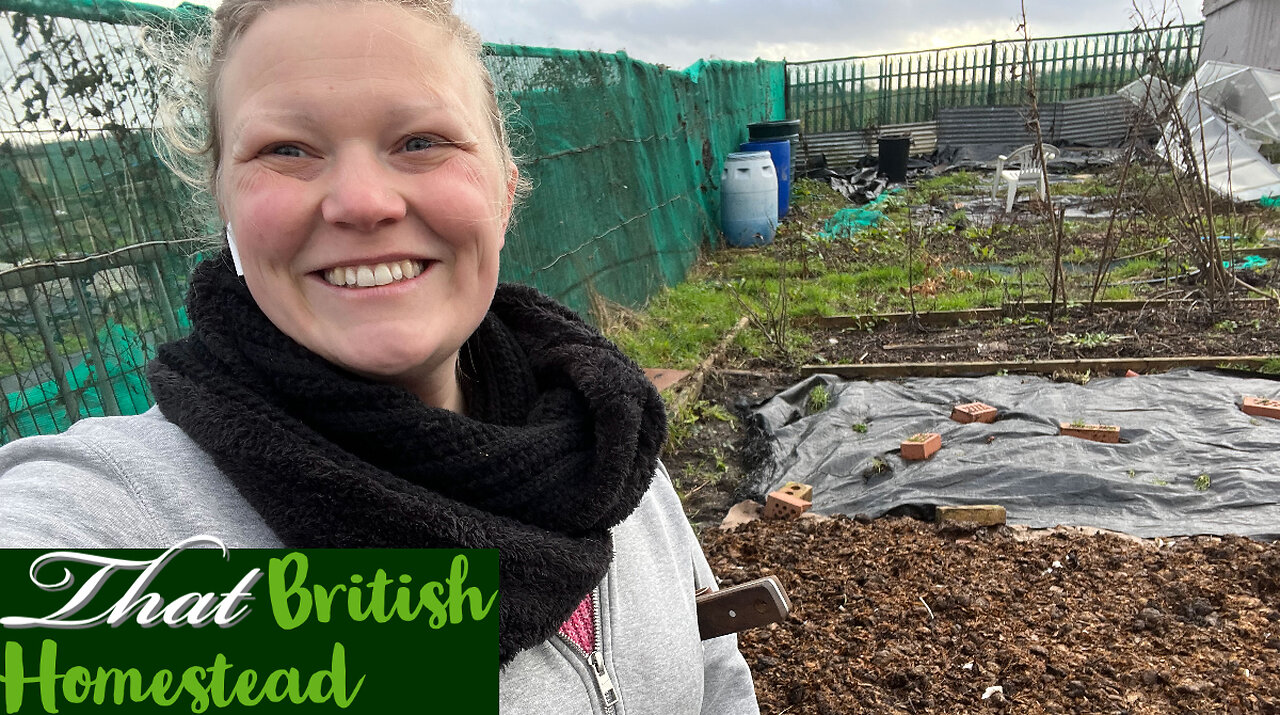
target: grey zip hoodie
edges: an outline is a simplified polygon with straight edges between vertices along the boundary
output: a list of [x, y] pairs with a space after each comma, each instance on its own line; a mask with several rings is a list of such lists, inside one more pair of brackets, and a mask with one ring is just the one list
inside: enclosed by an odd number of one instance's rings
[[[588, 654], [560, 635], [519, 654], [498, 676], [501, 714], [572, 715], [755, 715], [758, 711], [751, 676], [732, 635], [700, 642], [693, 597], [697, 588], [715, 585], [713, 577], [664, 469], [661, 465], [639, 508], [613, 530], [615, 555], [607, 574], [594, 593], [597, 619], [596, 652]], [[165, 548], [193, 534], [215, 534], [231, 547], [279, 548], [284, 545], [198, 446], [155, 408], [140, 416], [83, 420], [61, 435], [21, 439], [0, 449], [0, 548]]]

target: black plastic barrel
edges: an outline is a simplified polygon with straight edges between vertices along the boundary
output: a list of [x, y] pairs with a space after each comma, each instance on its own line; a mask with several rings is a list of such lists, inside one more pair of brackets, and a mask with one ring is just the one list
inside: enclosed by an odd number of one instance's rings
[[878, 137], [878, 147], [879, 155], [878, 164], [879, 172], [884, 174], [890, 182], [901, 183], [905, 182], [908, 163], [911, 140], [910, 136], [892, 135]]
[[748, 125], [749, 141], [770, 141], [784, 139], [791, 139], [798, 136], [800, 132], [800, 120], [790, 119], [792, 120], [783, 120], [753, 123]]

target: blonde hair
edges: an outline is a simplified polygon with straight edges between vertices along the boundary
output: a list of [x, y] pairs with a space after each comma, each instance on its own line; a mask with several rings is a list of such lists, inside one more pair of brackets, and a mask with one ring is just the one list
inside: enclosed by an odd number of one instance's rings
[[[477, 32], [453, 11], [452, 0], [224, 0], [212, 15], [209, 25], [195, 35], [178, 39], [174, 33], [150, 40], [151, 59], [167, 71], [170, 79], [160, 102], [156, 130], [161, 157], [177, 175], [197, 190], [216, 198], [216, 181], [222, 160], [221, 151], [222, 129], [219, 117], [218, 88], [222, 70], [235, 43], [255, 21], [271, 10], [294, 4], [329, 2], [379, 3], [403, 8], [445, 31], [459, 44], [470, 68], [481, 81], [491, 131], [503, 165], [514, 165], [516, 161], [504, 122], [506, 115], [499, 103], [493, 80], [483, 60], [485, 48]], [[522, 176], [516, 188], [516, 203], [528, 193], [529, 183]]]

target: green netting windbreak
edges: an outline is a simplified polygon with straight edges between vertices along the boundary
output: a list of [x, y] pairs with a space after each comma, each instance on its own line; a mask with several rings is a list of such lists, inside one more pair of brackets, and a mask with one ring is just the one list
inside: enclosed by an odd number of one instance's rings
[[492, 45], [489, 66], [497, 84], [520, 107], [511, 122], [523, 170], [536, 187], [508, 237], [503, 256], [503, 279], [531, 284], [586, 314], [595, 295], [626, 304], [637, 304], [663, 286], [681, 281], [701, 247], [709, 246], [718, 231], [720, 170], [725, 156], [747, 138], [747, 123], [783, 117], [785, 76], [782, 63], [701, 61], [684, 71], [673, 71], [617, 54]]
[[0, 81], [6, 101], [0, 105], [0, 395], [0, 441], [59, 430], [88, 415], [132, 414], [145, 410], [152, 401], [142, 371], [157, 344], [181, 335], [185, 322], [180, 308], [194, 245], [192, 238], [210, 230], [193, 219], [191, 192], [157, 159], [150, 134], [157, 92], [164, 78], [147, 62], [139, 46], [140, 25], [190, 16], [161, 8], [117, 2], [2, 0], [0, 7]]
[[918, 51], [788, 63], [788, 116], [801, 119], [804, 130], [811, 134], [934, 120], [938, 110], [952, 107], [1018, 105], [1026, 103], [1025, 79], [1027, 66], [1035, 68], [1038, 101], [1042, 104], [1109, 94], [1152, 69], [1153, 60], [1162, 63], [1165, 78], [1178, 85], [1193, 75], [1203, 30], [1203, 23], [1118, 32], [1002, 41]]
[[[182, 305], [192, 261], [211, 235], [220, 234], [213, 213], [159, 161], [151, 134], [159, 88], [169, 79], [148, 61], [139, 43], [143, 25], [164, 24], [178, 30], [209, 12], [193, 5], [174, 10], [113, 0], [0, 0], [0, 197], [0, 443], [26, 435], [57, 432], [83, 416], [140, 413], [152, 402], [142, 371], [159, 344], [183, 334], [188, 327]], [[488, 61], [499, 86], [520, 106], [512, 121], [525, 174], [536, 186], [504, 250], [503, 279], [530, 283], [586, 313], [595, 295], [631, 304], [682, 278], [700, 247], [712, 242], [717, 227], [719, 168], [724, 156], [746, 138], [746, 123], [782, 116], [784, 73], [781, 63], [700, 63], [683, 72], [669, 71], [619, 55], [494, 46]]]

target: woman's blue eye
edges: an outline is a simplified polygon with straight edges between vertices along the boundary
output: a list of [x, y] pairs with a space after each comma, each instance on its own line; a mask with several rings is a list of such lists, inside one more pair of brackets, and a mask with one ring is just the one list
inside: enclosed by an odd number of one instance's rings
[[405, 151], [424, 151], [434, 146], [435, 142], [429, 139], [422, 137], [410, 137], [405, 144]]
[[295, 158], [300, 158], [304, 156], [303, 151], [294, 145], [280, 145], [270, 149], [269, 153], [280, 156]]

